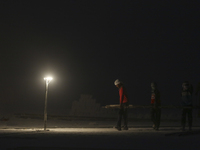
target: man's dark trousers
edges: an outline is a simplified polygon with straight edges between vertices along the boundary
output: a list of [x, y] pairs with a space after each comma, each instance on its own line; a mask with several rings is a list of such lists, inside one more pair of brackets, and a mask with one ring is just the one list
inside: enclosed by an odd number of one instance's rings
[[119, 111], [118, 122], [117, 121], [117, 126], [121, 128], [121, 123], [123, 117], [123, 119], [125, 128], [126, 126], [127, 128], [127, 120], [128, 108], [128, 104], [127, 103], [123, 103]]
[[192, 115], [192, 107], [190, 108], [183, 108], [182, 111], [182, 117], [181, 122], [183, 130], [185, 128], [186, 118], [187, 113], [188, 115], [188, 119], [189, 129], [191, 129], [192, 125], [193, 118]]
[[157, 107], [155, 109], [154, 106], [151, 110], [151, 119], [155, 126], [155, 128], [157, 128], [158, 129], [160, 125], [161, 111], [161, 109]]

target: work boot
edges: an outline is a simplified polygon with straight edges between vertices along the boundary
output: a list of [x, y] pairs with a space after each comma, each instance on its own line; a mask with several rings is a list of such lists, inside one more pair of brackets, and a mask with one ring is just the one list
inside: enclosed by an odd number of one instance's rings
[[124, 125], [123, 130], [128, 130], [128, 128], [129, 127], [125, 126]]
[[117, 126], [114, 126], [116, 127], [112, 127], [118, 130], [119, 131], [121, 131], [121, 127]]
[[157, 127], [153, 128], [157, 131], [159, 130], [159, 127]]

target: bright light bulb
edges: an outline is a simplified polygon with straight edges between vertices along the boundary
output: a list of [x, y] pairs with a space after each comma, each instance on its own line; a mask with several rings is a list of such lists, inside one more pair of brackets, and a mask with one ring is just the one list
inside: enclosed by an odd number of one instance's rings
[[44, 80], [50, 81], [54, 78], [51, 77], [45, 77]]

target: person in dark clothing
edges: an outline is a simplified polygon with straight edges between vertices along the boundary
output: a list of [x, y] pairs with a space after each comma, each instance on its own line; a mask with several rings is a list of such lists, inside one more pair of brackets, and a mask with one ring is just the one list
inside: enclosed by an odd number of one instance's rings
[[157, 88], [157, 84], [154, 82], [152, 82], [151, 85], [151, 107], [152, 105], [151, 112], [151, 119], [153, 123], [153, 129], [158, 130], [159, 130], [160, 123], [161, 111], [160, 104], [161, 106], [160, 97], [160, 93], [158, 89]]
[[129, 103], [127, 93], [125, 88], [122, 82], [118, 79], [114, 82], [114, 83], [117, 88], [119, 88], [119, 100], [120, 104], [119, 115], [117, 123], [117, 126], [115, 128], [120, 131], [121, 131], [121, 124], [122, 118], [123, 116], [124, 123], [123, 130], [128, 130], [127, 121], [127, 112]]
[[[199, 82], [196, 88], [196, 90], [195, 94], [197, 97], [198, 103], [198, 107], [200, 108], [200, 82]], [[198, 110], [198, 117], [200, 117], [200, 109], [199, 108]]]
[[181, 100], [181, 104], [183, 108], [182, 109], [182, 113], [181, 124], [182, 128], [180, 129], [183, 131], [185, 131], [186, 115], [188, 115], [188, 119], [189, 129], [190, 131], [192, 127], [193, 116], [192, 118], [192, 100], [193, 86], [187, 81], [185, 81], [182, 85]]

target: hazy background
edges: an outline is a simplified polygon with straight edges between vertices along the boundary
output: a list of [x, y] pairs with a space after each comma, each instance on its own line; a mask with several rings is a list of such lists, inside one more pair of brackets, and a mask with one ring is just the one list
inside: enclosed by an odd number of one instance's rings
[[[4, 112], [14, 113], [16, 112], [39, 113], [43, 113], [44, 103], [45, 86], [44, 77], [50, 75], [53, 77], [53, 81], [49, 84], [48, 107], [48, 113], [58, 112], [63, 113], [70, 108], [73, 101], [78, 100], [81, 94], [91, 94], [101, 105], [118, 104], [118, 89], [114, 86], [113, 82], [118, 78], [123, 81], [128, 91], [129, 99], [131, 104], [137, 104], [146, 105], [150, 104], [150, 83], [155, 80], [161, 93], [162, 105], [179, 105], [181, 85], [183, 81], [187, 80], [191, 82], [195, 88], [199, 80], [200, 71], [199, 28], [199, 3], [190, 1], [186, 2], [166, 1], [153, 1], [144, 0], [136, 1], [128, 0], [124, 1], [114, 0], [69, 0], [64, 2], [58, 1], [24, 1], [4, 0], [0, 2], [0, 66], [1, 70], [0, 77], [0, 114]], [[193, 101], [196, 103], [196, 96]]]

